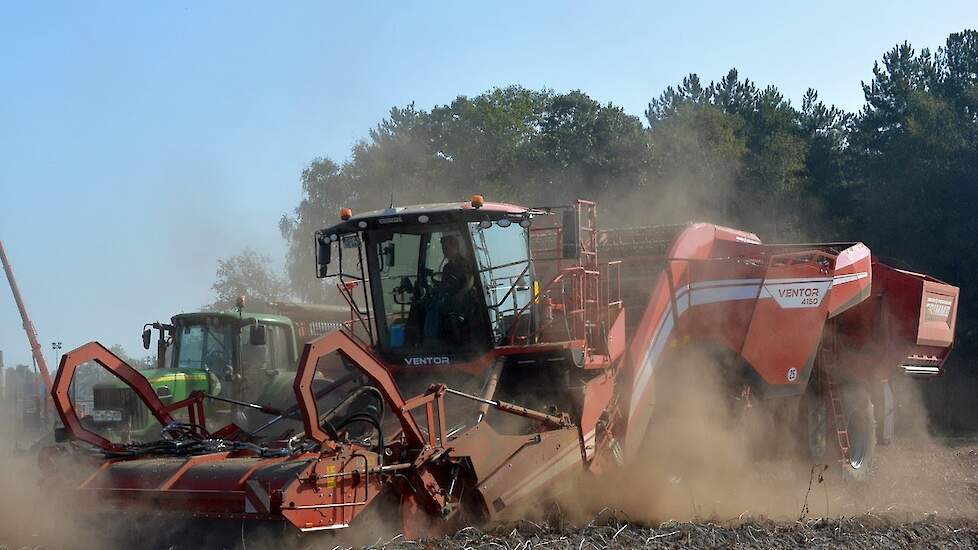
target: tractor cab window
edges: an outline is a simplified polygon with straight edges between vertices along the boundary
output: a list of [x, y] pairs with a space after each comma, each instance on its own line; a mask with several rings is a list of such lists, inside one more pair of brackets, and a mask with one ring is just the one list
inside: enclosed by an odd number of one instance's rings
[[271, 337], [274, 331], [274, 327], [269, 325], [265, 325], [266, 337], [266, 341], [264, 345], [252, 345], [250, 342], [251, 325], [246, 325], [241, 327], [238, 338], [239, 344], [239, 360], [242, 370], [246, 375], [253, 371], [256, 372], [261, 372], [272, 368], [272, 353], [274, 344]]
[[268, 383], [275, 377], [283, 372], [292, 372], [297, 367], [292, 359], [287, 339], [287, 328], [280, 325], [271, 323], [263, 323], [265, 330], [265, 343], [261, 345], [252, 345], [250, 336], [252, 325], [248, 324], [241, 327], [238, 337], [239, 345], [239, 358], [238, 381], [244, 381], [244, 385], [239, 389], [239, 396], [250, 402], [261, 401]]
[[516, 332], [513, 327], [521, 311], [519, 333], [526, 333], [526, 307], [534, 298], [534, 281], [529, 252], [528, 229], [505, 220], [491, 224], [487, 222], [469, 224], [476, 259], [495, 341], [505, 343], [511, 332]]
[[233, 365], [234, 343], [233, 328], [227, 324], [213, 323], [203, 323], [179, 326], [177, 335], [178, 343], [178, 353], [176, 359], [176, 367], [182, 369], [207, 369], [217, 374], [222, 373]]
[[449, 225], [420, 228], [414, 227], [404, 231], [380, 230], [372, 232], [368, 237], [369, 260], [378, 276], [371, 277], [380, 343], [383, 350], [400, 354], [412, 354], [422, 351], [449, 355], [485, 347], [486, 339], [484, 310], [478, 305], [478, 277], [468, 232], [462, 226]]

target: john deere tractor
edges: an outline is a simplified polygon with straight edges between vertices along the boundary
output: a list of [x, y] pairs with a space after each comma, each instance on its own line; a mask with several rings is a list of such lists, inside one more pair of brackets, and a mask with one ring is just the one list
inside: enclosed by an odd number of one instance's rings
[[[184, 313], [173, 316], [170, 323], [155, 322], [145, 325], [142, 337], [144, 348], [149, 350], [153, 331], [157, 331], [157, 363], [154, 368], [142, 372], [165, 405], [187, 399], [192, 391], [201, 391], [213, 397], [207, 400], [207, 423], [218, 427], [232, 422], [242, 427], [251, 426], [259, 419], [267, 421], [268, 415], [250, 414], [254, 408], [285, 409], [295, 400], [292, 386], [299, 352], [306, 341], [337, 328], [350, 316], [348, 307], [283, 303], [274, 303], [260, 309], [274, 313], [237, 310]], [[91, 413], [84, 421], [97, 431], [116, 441], [145, 441], [159, 439], [159, 425], [130, 387], [120, 380], [111, 378], [96, 383], [93, 388]]]

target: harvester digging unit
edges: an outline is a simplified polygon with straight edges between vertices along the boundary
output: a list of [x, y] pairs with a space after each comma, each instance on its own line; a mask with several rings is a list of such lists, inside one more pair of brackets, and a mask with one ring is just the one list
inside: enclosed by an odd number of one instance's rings
[[[339, 223], [315, 234], [317, 277], [335, 277], [352, 310], [347, 326], [305, 344], [294, 380], [295, 404], [281, 409], [261, 408], [270, 417], [263, 426], [207, 429], [203, 392], [165, 406], [142, 376], [96, 342], [64, 355], [52, 393], [65, 428], [64, 443], [45, 454], [52, 470], [77, 474], [75, 460], [84, 455], [87, 467], [76, 487], [101, 506], [206, 518], [276, 522], [305, 532], [350, 527], [370, 516], [399, 517], [408, 536], [443, 532], [464, 524], [499, 518], [519, 505], [574, 485], [558, 482], [572, 475], [601, 475], [636, 461], [651, 424], [669, 421], [658, 416], [655, 404], [669, 367], [694, 350], [711, 350], [736, 406], [762, 400], [798, 410], [798, 440], [815, 455], [829, 450], [854, 478], [868, 468], [878, 431], [884, 443], [892, 431], [892, 398], [885, 381], [897, 375], [939, 375], [953, 339], [959, 289], [922, 274], [896, 269], [877, 261], [862, 243], [764, 245], [755, 234], [703, 223], [634, 229], [598, 230], [595, 204], [581, 200], [568, 207], [532, 208], [486, 202], [478, 195], [469, 202], [391, 208], [356, 216], [344, 208]], [[161, 425], [159, 441], [114, 443], [88, 430], [76, 417], [68, 389], [76, 367], [93, 360], [130, 386]]]

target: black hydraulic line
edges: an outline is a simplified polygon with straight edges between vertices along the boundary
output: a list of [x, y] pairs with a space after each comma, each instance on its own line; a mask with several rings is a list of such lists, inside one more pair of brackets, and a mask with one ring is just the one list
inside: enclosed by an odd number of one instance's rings
[[[328, 394], [350, 381], [354, 377], [355, 373], [351, 372], [330, 384], [315, 394], [313, 398], [317, 401]], [[300, 408], [298, 402], [296, 404], [287, 409], [277, 416], [255, 430], [251, 435], [256, 435], [263, 430], [285, 418], [292, 417]]]
[[275, 408], [253, 403], [238, 400], [214, 395], [205, 393], [204, 396], [210, 399], [246, 407], [261, 411], [267, 414], [280, 416], [284, 414], [284, 412]]
[[325, 422], [332, 418], [336, 414], [338, 410], [352, 402], [358, 396], [366, 392], [371, 392], [375, 394], [379, 401], [382, 415], [386, 404], [385, 403], [383, 395], [377, 388], [368, 385], [359, 387], [350, 392], [350, 394], [327, 412], [320, 416], [320, 423]]
[[379, 466], [384, 466], [385, 450], [383, 431], [380, 422], [374, 417], [367, 413], [357, 413], [345, 419], [335, 428], [338, 430], [356, 422], [365, 422], [370, 424], [377, 430], [378, 434]]

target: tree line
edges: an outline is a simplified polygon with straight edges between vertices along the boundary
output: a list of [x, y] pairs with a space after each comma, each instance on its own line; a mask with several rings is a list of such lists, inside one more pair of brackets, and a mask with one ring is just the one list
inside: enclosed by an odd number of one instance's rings
[[353, 148], [347, 161], [316, 157], [301, 173], [303, 198], [294, 211], [283, 216], [279, 227], [290, 248], [284, 274], [277, 275], [267, 259], [252, 251], [223, 260], [214, 291], [224, 297], [251, 292], [259, 299], [279, 299], [283, 293], [305, 301], [323, 300], [324, 287], [312, 275], [312, 232], [335, 222], [340, 207], [363, 211], [399, 204], [463, 200], [474, 192], [495, 200], [531, 205], [562, 204], [577, 198], [598, 199], [602, 225], [643, 225], [704, 220], [751, 230], [768, 242], [855, 240], [866, 242], [878, 255], [895, 259], [963, 287], [958, 355], [973, 356], [978, 349], [971, 343], [978, 311], [971, 275], [978, 267], [978, 119], [978, 31], [967, 30], [949, 35], [944, 45], [933, 51], [902, 43], [884, 53], [863, 85], [865, 103], [854, 113], [823, 103], [815, 89], [808, 89], [797, 106], [773, 85], [762, 86], [733, 70], [708, 84], [694, 73], [651, 100], [642, 116], [636, 116], [611, 103], [601, 104], [580, 90], [563, 93], [512, 86], [425, 109], [412, 104], [395, 108]]

